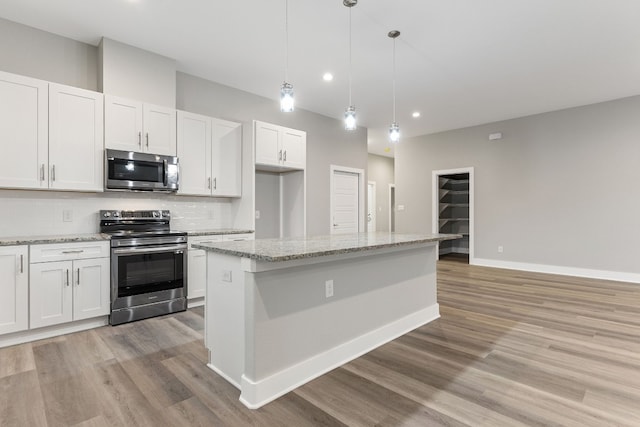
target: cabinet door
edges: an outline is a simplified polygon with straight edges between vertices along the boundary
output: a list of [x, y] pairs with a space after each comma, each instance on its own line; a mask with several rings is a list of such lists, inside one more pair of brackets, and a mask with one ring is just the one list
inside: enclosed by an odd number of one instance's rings
[[201, 297], [205, 296], [207, 276], [207, 256], [206, 251], [199, 249], [192, 249], [192, 243], [204, 243], [218, 241], [222, 241], [222, 236], [216, 235], [214, 236], [204, 236], [195, 238], [191, 237], [188, 239], [189, 243], [188, 256], [188, 282], [187, 291], [189, 299]]
[[241, 178], [242, 172], [242, 124], [216, 119], [212, 119], [212, 152], [211, 156], [212, 168], [212, 194], [215, 196], [240, 197], [242, 192], [242, 182]]
[[127, 151], [134, 151], [139, 152], [143, 151], [142, 138], [142, 125], [143, 115], [141, 102], [105, 95], [104, 100], [104, 132], [105, 148]]
[[0, 152], [2, 156], [2, 166], [0, 170], [0, 187], [17, 188], [46, 188], [48, 180], [48, 129], [47, 100], [48, 82], [29, 78], [7, 73], [0, 72]]
[[255, 158], [256, 164], [279, 166], [282, 154], [280, 149], [279, 136], [280, 128], [279, 126], [257, 121], [254, 122], [255, 138]]
[[143, 117], [144, 133], [143, 137], [144, 151], [154, 154], [176, 156], [176, 110], [174, 109], [147, 104], [143, 105]]
[[193, 195], [211, 195], [211, 119], [208, 117], [190, 113], [178, 111], [177, 116], [177, 153], [179, 160], [179, 189], [178, 194]]
[[306, 165], [306, 134], [305, 132], [284, 128], [282, 132], [282, 164], [290, 169], [305, 169]]
[[22, 331], [28, 329], [28, 270], [27, 246], [9, 246], [7, 247], [0, 247], [0, 292], [2, 296], [0, 299], [0, 334]]
[[73, 290], [73, 320], [80, 320], [109, 314], [110, 310], [110, 258], [99, 258], [97, 259], [77, 260], [73, 262], [72, 282]]
[[55, 189], [89, 191], [103, 191], [103, 95], [99, 93], [51, 83], [49, 87], [49, 162], [50, 174], [49, 187]]
[[61, 261], [60, 262], [38, 263], [30, 265], [30, 325], [32, 329], [71, 321], [73, 313], [72, 308], [72, 261]]

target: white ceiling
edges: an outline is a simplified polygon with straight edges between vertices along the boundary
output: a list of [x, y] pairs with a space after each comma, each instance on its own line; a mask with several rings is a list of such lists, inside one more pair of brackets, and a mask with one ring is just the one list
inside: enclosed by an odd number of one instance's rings
[[[353, 101], [357, 108], [359, 124], [369, 128], [369, 152], [393, 156], [393, 150], [387, 152], [386, 130], [392, 119], [392, 42], [386, 34], [395, 28], [403, 33], [397, 41], [397, 117], [403, 138], [640, 94], [640, 0], [361, 0], [353, 10]], [[276, 98], [284, 76], [284, 0], [1, 0], [0, 17], [95, 45], [104, 36], [176, 59], [179, 70], [263, 96]], [[289, 0], [290, 59], [288, 80], [294, 85], [297, 107], [340, 119], [348, 103], [348, 10], [340, 0]], [[331, 84], [321, 80], [325, 70], [336, 74]], [[421, 111], [420, 119], [411, 118], [412, 111]]]

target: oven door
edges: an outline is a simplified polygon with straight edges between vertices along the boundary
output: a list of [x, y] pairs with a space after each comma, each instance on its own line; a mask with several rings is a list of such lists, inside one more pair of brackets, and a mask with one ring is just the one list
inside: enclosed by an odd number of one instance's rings
[[186, 297], [187, 271], [186, 267], [187, 245], [183, 244], [169, 245], [129, 247], [120, 247], [112, 248], [111, 261], [112, 310]]

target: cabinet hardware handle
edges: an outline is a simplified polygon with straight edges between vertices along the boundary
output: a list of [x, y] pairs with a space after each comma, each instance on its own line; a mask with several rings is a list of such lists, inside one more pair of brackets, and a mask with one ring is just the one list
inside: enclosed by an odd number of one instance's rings
[[213, 188], [214, 190], [217, 189], [217, 178], [214, 178], [213, 183]]
[[52, 165], [52, 173], [51, 177], [52, 181], [55, 181], [55, 165]]
[[45, 167], [44, 162], [41, 166], [40, 171], [40, 177], [41, 181], [44, 181], [45, 179]]
[[[165, 158], [165, 160], [163, 160], [163, 169], [165, 172], [163, 178], [163, 185], [166, 187], [168, 184], [168, 173], [165, 171], [168, 171], [168, 162]], [[147, 139], [147, 148], [148, 146], [148, 137]]]
[[67, 268], [66, 273], [66, 285], [68, 288], [69, 284], [69, 271]]
[[141, 137], [142, 137], [141, 135], [141, 131], [138, 132], [138, 137], [139, 147], [142, 148], [142, 144]]
[[77, 272], [76, 279], [77, 286], [81, 285], [80, 284], [80, 270], [81, 269], [77, 268]]
[[20, 257], [20, 273], [24, 273], [24, 255], [21, 254]]
[[149, 133], [147, 132], [145, 136], [146, 138], [146, 147], [149, 148]]
[[211, 177], [208, 177], [208, 189], [211, 189]]
[[286, 163], [287, 157], [287, 151], [285, 150], [284, 152], [283, 159]]
[[282, 150], [279, 150], [279, 154], [278, 159], [280, 161], [282, 161]]
[[62, 251], [63, 254], [71, 254], [82, 253], [85, 251], [83, 250], [68, 250], [66, 251]]

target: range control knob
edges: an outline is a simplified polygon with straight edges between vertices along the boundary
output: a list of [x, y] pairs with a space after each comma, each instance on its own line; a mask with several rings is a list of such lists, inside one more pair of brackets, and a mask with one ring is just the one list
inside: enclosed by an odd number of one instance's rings
[[162, 214], [163, 217], [168, 217], [169, 215], [169, 211], [163, 211]]
[[120, 217], [120, 213], [118, 211], [114, 211], [116, 212], [113, 212], [113, 217]]
[[156, 218], [160, 217], [160, 212], [156, 211], [153, 212], [153, 217]]
[[103, 217], [108, 218], [112, 215], [111, 214], [110, 212], [104, 212]]

